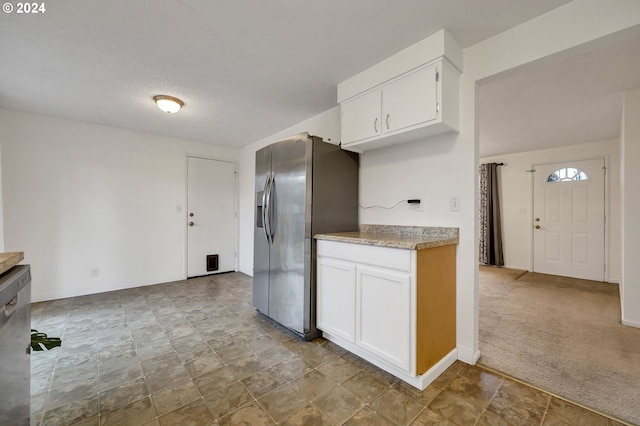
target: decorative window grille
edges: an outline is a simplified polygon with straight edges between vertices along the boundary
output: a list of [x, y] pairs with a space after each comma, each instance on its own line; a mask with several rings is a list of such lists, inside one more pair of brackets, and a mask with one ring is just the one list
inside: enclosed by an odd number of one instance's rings
[[562, 168], [557, 170], [548, 176], [547, 182], [554, 182], [577, 181], [584, 181], [589, 179], [586, 173], [579, 169], [575, 168], [568, 167], [566, 168]]

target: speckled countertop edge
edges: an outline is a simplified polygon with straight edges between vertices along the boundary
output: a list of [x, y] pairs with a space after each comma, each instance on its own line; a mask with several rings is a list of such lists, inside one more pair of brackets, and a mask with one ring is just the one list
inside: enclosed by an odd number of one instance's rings
[[450, 227], [433, 227], [385, 225], [360, 225], [360, 231], [320, 234], [315, 234], [314, 239], [342, 242], [357, 244], [369, 245], [404, 249], [419, 250], [453, 244], [458, 244], [459, 240], [459, 229]]
[[6, 252], [4, 253], [0, 253], [0, 274], [4, 273], [20, 262], [24, 259], [24, 252]]

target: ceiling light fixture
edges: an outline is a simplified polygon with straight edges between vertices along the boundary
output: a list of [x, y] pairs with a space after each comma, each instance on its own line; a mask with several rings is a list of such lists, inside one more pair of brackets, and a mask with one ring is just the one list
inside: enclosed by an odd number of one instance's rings
[[166, 95], [157, 95], [153, 97], [153, 98], [160, 110], [169, 113], [175, 113], [179, 111], [184, 104], [184, 102], [178, 98]]

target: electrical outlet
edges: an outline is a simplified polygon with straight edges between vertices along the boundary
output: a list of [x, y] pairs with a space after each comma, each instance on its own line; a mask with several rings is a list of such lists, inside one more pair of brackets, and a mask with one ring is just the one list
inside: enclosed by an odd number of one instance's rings
[[97, 268], [92, 268], [91, 273], [91, 277], [98, 277], [99, 275], [99, 268], [95, 267]]
[[450, 211], [460, 211], [460, 200], [459, 196], [451, 196], [450, 199]]

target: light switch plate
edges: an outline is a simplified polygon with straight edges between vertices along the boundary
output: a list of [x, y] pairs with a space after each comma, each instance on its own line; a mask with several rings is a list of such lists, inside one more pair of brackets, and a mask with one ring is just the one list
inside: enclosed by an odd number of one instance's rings
[[459, 196], [451, 196], [450, 199], [450, 210], [453, 211], [460, 211], [460, 200]]

